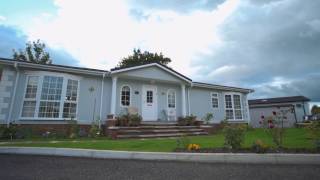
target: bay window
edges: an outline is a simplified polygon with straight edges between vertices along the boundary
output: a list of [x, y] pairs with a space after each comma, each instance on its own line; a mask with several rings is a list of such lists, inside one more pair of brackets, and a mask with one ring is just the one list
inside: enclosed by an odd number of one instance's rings
[[52, 74], [46, 75], [46, 72], [40, 73], [34, 72], [35, 75], [28, 75], [26, 84], [25, 93], [21, 115], [21, 118], [30, 119], [51, 119], [76, 118], [77, 101], [78, 93], [78, 88], [79, 82], [72, 77], [67, 75], [62, 77], [60, 74]]
[[226, 94], [225, 97], [225, 110], [226, 118], [229, 120], [243, 120], [242, 113], [242, 111], [241, 98], [239, 94]]

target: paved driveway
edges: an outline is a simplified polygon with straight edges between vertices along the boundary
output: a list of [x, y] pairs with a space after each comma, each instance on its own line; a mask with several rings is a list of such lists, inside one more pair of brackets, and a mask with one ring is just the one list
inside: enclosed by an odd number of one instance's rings
[[176, 162], [152, 161], [122, 160], [95, 159], [62, 157], [36, 156], [18, 155], [0, 155], [0, 180], [23, 179], [23, 180], [32, 179], [118, 179], [145, 179], [149, 180], [154, 179], [182, 179], [186, 180], [191, 179], [235, 179], [239, 180], [243, 179], [247, 180], [254, 179], [267, 179], [269, 180], [276, 179], [288, 180], [303, 179], [311, 180], [314, 179], [320, 180], [320, 166], [274, 165], [223, 164], [196, 163]]

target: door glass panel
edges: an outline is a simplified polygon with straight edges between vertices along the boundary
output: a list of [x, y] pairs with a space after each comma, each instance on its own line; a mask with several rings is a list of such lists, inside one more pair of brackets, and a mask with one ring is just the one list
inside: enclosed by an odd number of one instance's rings
[[153, 103], [153, 91], [147, 91], [147, 103]]

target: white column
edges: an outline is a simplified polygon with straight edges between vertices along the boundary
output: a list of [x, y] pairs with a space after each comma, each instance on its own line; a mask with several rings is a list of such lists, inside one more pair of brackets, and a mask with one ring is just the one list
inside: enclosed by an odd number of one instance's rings
[[182, 116], [185, 117], [186, 115], [186, 100], [185, 85], [183, 84], [181, 84], [181, 93], [182, 99], [181, 103], [182, 107]]
[[112, 77], [112, 86], [111, 101], [111, 109], [110, 114], [115, 115], [116, 103], [116, 99], [117, 93], [116, 95], [117, 83], [117, 77], [115, 76], [116, 77]]

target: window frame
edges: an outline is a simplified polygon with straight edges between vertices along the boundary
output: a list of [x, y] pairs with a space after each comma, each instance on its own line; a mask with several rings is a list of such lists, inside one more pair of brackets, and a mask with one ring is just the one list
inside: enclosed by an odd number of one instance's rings
[[[242, 103], [242, 94], [240, 93], [224, 93], [224, 113], [226, 118], [227, 118], [226, 115], [226, 110], [232, 110], [233, 112], [233, 119], [226, 119], [229, 121], [244, 121], [244, 109], [243, 109], [244, 107]], [[235, 110], [239, 110], [240, 109], [235, 109], [234, 96], [235, 95], [239, 95], [240, 103], [240, 105], [241, 109], [240, 107], [242, 118], [240, 119], [236, 119], [235, 112]], [[232, 108], [227, 108], [226, 105], [226, 95], [230, 95], [231, 97]]]
[[[131, 86], [127, 84], [123, 84], [120, 88], [119, 99], [120, 99], [119, 104], [120, 102], [120, 107], [122, 107], [126, 108], [131, 106], [132, 90]], [[129, 87], [129, 105], [122, 105], [122, 90], [125, 86]]]
[[[211, 92], [210, 95], [210, 100], [211, 108], [214, 109], [219, 109], [219, 93], [215, 92]], [[213, 100], [212, 102], [213, 98], [217, 99], [217, 107], [213, 107]], [[213, 95], [216, 95], [216, 97], [213, 97]]]
[[[20, 111], [19, 120], [69, 120], [72, 118], [63, 118], [63, 111], [66, 93], [67, 89], [67, 85], [68, 79], [78, 81], [77, 94], [76, 105], [77, 103], [76, 112], [76, 117], [72, 119], [77, 120], [78, 118], [79, 106], [80, 86], [81, 80], [82, 78], [78, 76], [62, 73], [46, 71], [25, 71], [26, 79], [27, 79], [31, 76], [36, 76], [38, 77], [38, 81], [36, 97], [36, 105], [35, 110], [34, 117], [24, 117], [22, 116], [23, 104], [24, 104], [28, 81], [25, 81], [24, 89], [23, 94], [23, 101], [21, 104]], [[60, 99], [59, 114], [57, 118], [51, 117], [39, 117], [39, 108], [41, 99], [42, 89], [43, 85], [43, 81], [45, 76], [63, 77], [62, 88], [62, 90]], [[27, 102], [29, 100], [27, 99], [26, 99]]]
[[[167, 92], [167, 108], [174, 109], [178, 108], [177, 107], [177, 100], [176, 102], [177, 98], [176, 95], [177, 97], [177, 95], [175, 90], [173, 89], [168, 89]], [[169, 95], [170, 91], [174, 93], [174, 97], [175, 107], [174, 108], [170, 107], [169, 106]]]

